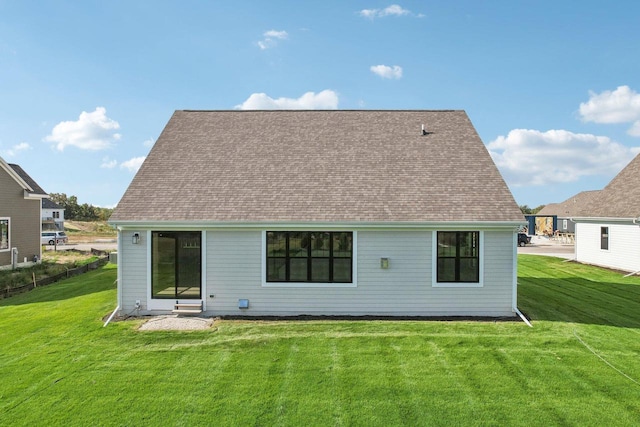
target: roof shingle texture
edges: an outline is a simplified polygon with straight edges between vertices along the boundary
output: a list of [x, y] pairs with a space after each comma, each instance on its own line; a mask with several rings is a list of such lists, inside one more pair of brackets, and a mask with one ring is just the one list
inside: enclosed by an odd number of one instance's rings
[[601, 191], [599, 190], [594, 190], [590, 191], [584, 191], [579, 193], [560, 203], [556, 203], [548, 204], [536, 214], [538, 215], [555, 215], [566, 218], [573, 217], [586, 217], [590, 216], [594, 209]]
[[[111, 221], [316, 222], [523, 221], [523, 216], [485, 147], [464, 111], [176, 111], [168, 123], [113, 213]], [[422, 123], [430, 134], [421, 135]]]
[[33, 189], [33, 191], [29, 191], [29, 193], [34, 194], [42, 194], [46, 195], [47, 194], [27, 173], [23, 168], [16, 164], [8, 164], [20, 177], [25, 183]]
[[598, 217], [623, 218], [636, 218], [640, 217], [640, 155], [637, 155], [600, 193], [594, 208], [589, 216]]

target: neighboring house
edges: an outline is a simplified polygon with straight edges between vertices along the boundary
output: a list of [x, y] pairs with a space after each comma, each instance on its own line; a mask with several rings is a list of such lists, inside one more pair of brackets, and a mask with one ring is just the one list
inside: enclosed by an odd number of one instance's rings
[[323, 315], [514, 316], [517, 309], [517, 230], [525, 222], [522, 214], [465, 111], [175, 111], [109, 220], [118, 230], [118, 305], [121, 315], [192, 311], [215, 315]]
[[42, 199], [42, 226], [43, 230], [64, 231], [64, 211], [65, 209], [49, 199]]
[[548, 204], [536, 214], [537, 216], [550, 217], [557, 216], [557, 226], [556, 230], [563, 233], [575, 233], [575, 224], [571, 218], [589, 216], [594, 203], [598, 196], [601, 190], [594, 190], [592, 191], [584, 191], [579, 193], [560, 203], [556, 203]]
[[557, 228], [557, 217], [552, 215], [551, 216], [543, 215], [537, 215], [525, 215], [525, 219], [527, 222], [527, 226], [525, 231], [528, 235], [535, 236], [552, 236]]
[[579, 215], [573, 219], [576, 223], [576, 261], [603, 266], [630, 272], [640, 271], [640, 156], [636, 156], [605, 188], [597, 193], [592, 205], [584, 215]]
[[44, 191], [20, 166], [13, 164], [8, 164], [0, 157], [0, 267], [8, 266], [29, 263], [41, 258], [41, 200], [48, 197]]

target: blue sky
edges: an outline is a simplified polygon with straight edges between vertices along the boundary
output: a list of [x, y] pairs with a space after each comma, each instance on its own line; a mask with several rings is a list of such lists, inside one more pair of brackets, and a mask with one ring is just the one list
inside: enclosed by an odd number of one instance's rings
[[114, 207], [175, 109], [305, 108], [318, 109], [462, 109], [467, 112], [519, 203], [533, 206], [562, 201], [583, 190], [602, 189], [640, 150], [640, 2], [630, 1], [351, 1], [56, 1], [0, 0], [0, 154], [7, 162], [20, 164], [46, 191], [76, 195], [80, 203]]

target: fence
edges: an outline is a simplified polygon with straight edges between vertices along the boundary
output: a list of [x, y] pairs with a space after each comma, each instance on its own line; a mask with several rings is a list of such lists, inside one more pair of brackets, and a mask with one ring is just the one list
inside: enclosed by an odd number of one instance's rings
[[106, 252], [93, 249], [91, 249], [92, 254], [102, 256], [102, 257], [95, 261], [73, 269], [69, 269], [65, 272], [55, 275], [42, 278], [31, 283], [16, 287], [4, 289], [0, 290], [0, 299], [8, 298], [22, 293], [30, 291], [37, 287], [49, 285], [60, 280], [76, 276], [96, 269], [108, 263], [109, 259], [109, 256]]

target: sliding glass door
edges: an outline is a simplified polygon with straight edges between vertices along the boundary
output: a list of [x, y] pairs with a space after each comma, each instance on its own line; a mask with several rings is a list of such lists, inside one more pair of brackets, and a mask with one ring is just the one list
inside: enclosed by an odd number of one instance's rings
[[202, 266], [201, 255], [201, 232], [181, 231], [153, 231], [151, 240], [152, 248], [151, 258], [152, 268], [152, 299], [201, 299], [201, 270]]

